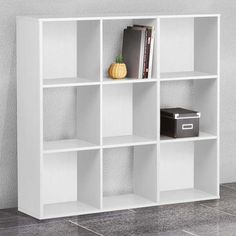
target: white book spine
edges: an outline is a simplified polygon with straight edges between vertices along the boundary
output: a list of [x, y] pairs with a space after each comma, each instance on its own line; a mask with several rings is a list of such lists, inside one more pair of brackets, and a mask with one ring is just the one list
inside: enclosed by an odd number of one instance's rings
[[144, 50], [145, 34], [145, 30], [142, 30], [141, 46], [140, 54], [139, 69], [138, 79], [142, 79], [143, 77], [143, 66], [144, 54]]
[[151, 43], [150, 47], [149, 60], [148, 74], [148, 78], [149, 80], [152, 76], [152, 71], [153, 57], [154, 41], [155, 30], [153, 26], [152, 30]]

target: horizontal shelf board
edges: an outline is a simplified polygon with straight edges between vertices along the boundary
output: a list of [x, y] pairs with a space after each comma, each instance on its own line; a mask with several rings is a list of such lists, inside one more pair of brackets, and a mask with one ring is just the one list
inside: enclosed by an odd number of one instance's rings
[[87, 150], [99, 149], [100, 147], [100, 146], [83, 140], [75, 139], [68, 139], [64, 140], [52, 141], [44, 142], [44, 154], [46, 154], [62, 152], [76, 151]]
[[124, 14], [126, 15], [120, 14], [107, 14], [99, 15], [97, 14], [87, 15], [79, 14], [81, 15], [70, 16], [72, 15], [65, 16], [67, 15], [41, 15], [23, 16], [19, 16], [18, 18], [20, 17], [36, 19], [38, 20], [47, 22], [48, 21], [68, 21], [89, 20], [112, 20], [133, 19], [154, 19], [158, 17], [162, 19], [169, 18], [178, 18], [199, 17], [218, 17], [221, 15], [219, 14], [192, 14], [172, 15], [167, 15], [163, 14], [155, 15], [141, 14], [143, 15], [134, 14], [136, 15], [130, 14]]
[[154, 78], [146, 79], [139, 79], [131, 78], [119, 79], [103, 78], [103, 84], [117, 84], [132, 83], [142, 83], [155, 82], [158, 80]]
[[155, 140], [133, 135], [126, 135], [124, 136], [104, 137], [103, 140], [103, 148], [104, 148], [123, 147], [128, 146], [149, 145], [147, 144], [155, 144], [158, 142]]
[[103, 207], [104, 211], [113, 210], [117, 210], [133, 208], [144, 207], [156, 205], [158, 204], [154, 202], [135, 194], [123, 194], [125, 195], [106, 196], [104, 197], [103, 202]]
[[48, 88], [65, 87], [82, 86], [94, 85], [98, 85], [101, 83], [98, 81], [96, 81], [83, 78], [55, 78], [51, 79], [43, 79], [43, 88]]
[[161, 191], [160, 196], [161, 199], [159, 203], [149, 200], [141, 196], [134, 194], [127, 194], [111, 196], [105, 196], [103, 199], [103, 208], [99, 209], [87, 204], [78, 201], [58, 203], [48, 204], [43, 205], [43, 219], [55, 218], [87, 214], [110, 211], [126, 209], [147, 207], [159, 205], [171, 204], [187, 202], [205, 200], [215, 199], [219, 198], [219, 197], [197, 189], [182, 189], [184, 190]]
[[182, 142], [195, 141], [208, 140], [217, 139], [217, 136], [207, 133], [203, 132], [199, 132], [199, 136], [197, 137], [178, 138], [174, 138], [166, 136], [161, 135], [160, 140], [161, 143], [165, 143]]
[[160, 78], [161, 81], [167, 81], [184, 80], [189, 80], [206, 79], [216, 79], [218, 75], [206, 73], [203, 72], [193, 71], [186, 72], [177, 72], [161, 73]]
[[84, 15], [78, 16], [50, 16], [52, 15], [46, 16], [30, 16], [26, 18], [31, 18], [39, 20], [44, 22], [57, 21], [86, 21], [95, 20], [97, 21], [102, 20], [106, 21], [107, 20], [123, 20], [141, 19], [139, 20], [146, 19], [151, 19], [155, 20], [157, 17], [158, 16], [150, 15], [128, 15], [116, 14], [114, 15], [106, 14], [102, 16], [100, 15], [91, 15], [82, 16]]
[[196, 189], [182, 189], [180, 190], [162, 191], [160, 193], [160, 205], [167, 204], [183, 203], [185, 202], [198, 201], [205, 200], [216, 199], [219, 197], [212, 194]]
[[92, 206], [78, 201], [73, 201], [75, 202], [68, 202], [49, 204], [45, 204], [43, 208], [43, 217], [44, 219], [51, 218], [63, 217], [76, 215], [83, 214], [87, 214], [97, 212], [99, 212], [99, 209]]
[[162, 19], [169, 18], [184, 18], [195, 17], [193, 18], [198, 17], [218, 17], [221, 15], [219, 14], [186, 14], [182, 15], [160, 15], [158, 16]]

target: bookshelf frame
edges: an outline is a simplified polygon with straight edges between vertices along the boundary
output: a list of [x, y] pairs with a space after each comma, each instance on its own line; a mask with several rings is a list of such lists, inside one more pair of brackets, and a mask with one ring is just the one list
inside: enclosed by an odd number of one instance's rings
[[[195, 15], [118, 16], [65, 17], [47, 16], [17, 16], [17, 65], [18, 183], [18, 210], [39, 219], [44, 219], [142, 207], [214, 199], [219, 199], [219, 151], [220, 41], [220, 14]], [[107, 78], [106, 69], [120, 51], [123, 28], [134, 23], [155, 26], [155, 38], [153, 60], [153, 72], [150, 79], [136, 79], [112, 80]], [[169, 106], [181, 106], [198, 110], [202, 113], [199, 137], [175, 139], [160, 136], [160, 108]]]

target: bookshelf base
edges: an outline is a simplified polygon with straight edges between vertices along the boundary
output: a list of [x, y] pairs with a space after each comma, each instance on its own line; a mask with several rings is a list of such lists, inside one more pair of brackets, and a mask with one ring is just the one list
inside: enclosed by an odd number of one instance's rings
[[100, 210], [99, 209], [87, 204], [77, 201], [71, 201], [73, 202], [68, 202], [49, 204], [45, 204], [43, 208], [43, 219], [55, 218], [71, 216], [80, 215], [98, 212]]
[[160, 205], [171, 204], [181, 203], [198, 201], [209, 200], [220, 198], [218, 196], [205, 192], [195, 188], [193, 188], [191, 189], [172, 190], [170, 191], [161, 191], [160, 196]]
[[126, 209], [133, 208], [146, 207], [156, 205], [156, 203], [138, 195], [134, 194], [123, 194], [125, 195], [120, 195], [110, 196], [104, 197], [104, 200], [103, 207], [105, 211], [109, 211]]

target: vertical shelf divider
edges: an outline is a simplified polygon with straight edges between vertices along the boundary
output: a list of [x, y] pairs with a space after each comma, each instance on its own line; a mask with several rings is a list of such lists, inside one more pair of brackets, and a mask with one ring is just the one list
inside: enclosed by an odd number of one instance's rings
[[218, 74], [217, 81], [217, 194], [219, 198], [220, 196], [220, 76], [221, 78], [220, 71], [220, 37], [221, 27], [220, 22], [221, 16], [219, 15], [217, 19], [217, 76]]
[[160, 60], [160, 52], [161, 54], [160, 47], [160, 18], [158, 17], [157, 16], [156, 21], [155, 37], [156, 43], [156, 55], [157, 61], [156, 65], [157, 75], [157, 201], [159, 204], [160, 200], [160, 84], [161, 86], [160, 79], [160, 65], [161, 67]]
[[103, 79], [103, 19], [100, 19], [100, 208], [103, 209], [103, 81], [102, 83]]
[[44, 150], [43, 141], [43, 99], [44, 99], [43, 94], [43, 22], [40, 21], [39, 24], [39, 71], [40, 89], [40, 213], [39, 213], [41, 218], [43, 218], [44, 211], [43, 204], [43, 161], [43, 148]]

